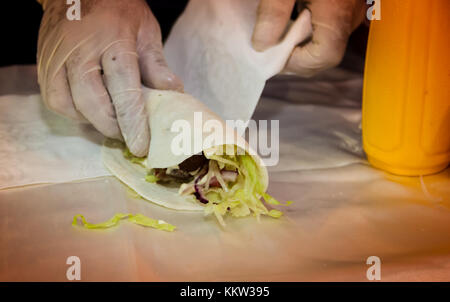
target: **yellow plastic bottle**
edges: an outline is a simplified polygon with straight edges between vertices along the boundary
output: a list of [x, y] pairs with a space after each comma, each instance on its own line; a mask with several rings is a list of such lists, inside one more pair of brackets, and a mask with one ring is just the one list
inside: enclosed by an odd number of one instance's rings
[[450, 95], [449, 91], [450, 77], [450, 0], [382, 0], [381, 5], [381, 20], [371, 21], [365, 69], [362, 124], [363, 132], [363, 145], [369, 161], [373, 166], [398, 175], [416, 176], [436, 173], [446, 168], [450, 161]]

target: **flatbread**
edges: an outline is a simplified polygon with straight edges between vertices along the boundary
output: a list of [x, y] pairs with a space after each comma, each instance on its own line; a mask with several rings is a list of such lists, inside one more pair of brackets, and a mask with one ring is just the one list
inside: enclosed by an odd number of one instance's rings
[[[202, 103], [189, 94], [172, 91], [166, 91], [143, 88], [149, 120], [151, 139], [148, 156], [144, 163], [145, 167], [131, 162], [123, 156], [124, 145], [120, 142], [107, 139], [102, 148], [102, 159], [104, 164], [114, 175], [144, 198], [159, 205], [169, 208], [179, 210], [201, 211], [204, 207], [192, 195], [182, 196], [178, 194], [178, 188], [147, 182], [145, 178], [149, 169], [154, 168], [166, 168], [176, 166], [191, 156], [203, 151], [208, 154], [215, 154], [223, 145], [236, 146], [241, 150], [245, 150], [252, 156], [258, 167], [264, 189], [267, 190], [268, 180], [267, 170], [259, 156], [251, 149], [246, 141], [233, 129], [229, 128], [223, 120], [211, 111]], [[176, 154], [172, 152], [171, 145], [174, 139], [179, 133], [171, 131], [173, 123], [180, 120], [185, 121], [190, 125], [192, 151], [188, 154]], [[203, 132], [204, 124], [212, 120], [221, 125], [224, 133], [218, 136], [216, 141], [206, 140], [213, 132]], [[194, 120], [194, 114], [202, 114], [202, 123]], [[200, 139], [204, 144], [196, 144]], [[196, 137], [196, 133], [201, 135]]]

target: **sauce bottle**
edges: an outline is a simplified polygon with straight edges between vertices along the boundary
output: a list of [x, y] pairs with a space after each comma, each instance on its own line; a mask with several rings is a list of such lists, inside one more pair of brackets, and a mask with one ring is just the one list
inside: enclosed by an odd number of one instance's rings
[[373, 166], [397, 175], [415, 176], [436, 173], [446, 168], [450, 161], [450, 96], [449, 92], [450, 76], [450, 0], [386, 0], [381, 2], [381, 20], [371, 21], [365, 67], [362, 116], [363, 145], [369, 161]]

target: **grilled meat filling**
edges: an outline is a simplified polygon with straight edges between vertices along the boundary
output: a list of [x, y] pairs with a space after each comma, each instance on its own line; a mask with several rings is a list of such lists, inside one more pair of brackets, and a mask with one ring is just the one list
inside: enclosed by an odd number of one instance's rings
[[193, 172], [198, 170], [207, 164], [208, 160], [203, 154], [197, 155], [192, 156], [184, 161], [175, 168], [167, 168], [159, 169], [161, 168], [154, 169], [155, 176], [158, 178], [158, 183], [167, 183], [171, 182], [182, 183], [186, 183], [192, 181], [194, 177], [190, 172]]

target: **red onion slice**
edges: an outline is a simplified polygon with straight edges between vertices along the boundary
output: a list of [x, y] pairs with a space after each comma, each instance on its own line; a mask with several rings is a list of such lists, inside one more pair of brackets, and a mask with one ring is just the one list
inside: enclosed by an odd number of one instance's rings
[[204, 204], [208, 204], [209, 202], [209, 200], [205, 197], [203, 193], [202, 188], [198, 183], [198, 182], [202, 177], [204, 175], [199, 175], [195, 180], [194, 188], [195, 188], [194, 196], [202, 203]]
[[194, 195], [200, 202], [204, 204], [208, 204], [209, 202], [209, 201], [204, 195], [202, 190], [202, 186], [197, 183], [203, 178], [203, 177], [207, 172], [205, 168], [203, 168], [201, 172], [195, 179], [194, 182], [194, 188], [195, 190]]

